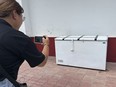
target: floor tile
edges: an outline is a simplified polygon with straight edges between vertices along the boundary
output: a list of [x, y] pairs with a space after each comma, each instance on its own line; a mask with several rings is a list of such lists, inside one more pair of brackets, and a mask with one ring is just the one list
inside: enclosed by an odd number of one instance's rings
[[31, 68], [26, 61], [24, 62], [20, 68], [20, 70], [18, 76], [18, 80], [16, 81], [22, 82], [26, 82], [29, 86], [30, 87], [115, 87], [116, 83], [116, 63], [108, 62], [107, 63], [107, 70], [104, 71], [98, 70], [89, 69], [77, 67], [67, 66], [61, 65], [57, 65], [56, 62], [55, 57], [49, 57], [47, 62], [45, 66], [43, 67], [39, 67]]

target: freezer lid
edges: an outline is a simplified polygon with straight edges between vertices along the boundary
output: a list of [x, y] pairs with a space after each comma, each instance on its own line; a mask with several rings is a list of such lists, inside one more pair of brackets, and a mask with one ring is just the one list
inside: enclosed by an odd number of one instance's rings
[[87, 35], [85, 36], [84, 34], [83, 38], [96, 38], [97, 35], [93, 36], [89, 36]]
[[64, 40], [69, 41], [76, 40], [76, 41], [83, 35], [79, 36], [69, 36], [64, 39]]
[[97, 41], [104, 41], [108, 40], [108, 36], [98, 36], [97, 39]]
[[94, 36], [84, 36], [79, 39], [81, 41], [94, 41], [96, 37], [96, 35]]
[[89, 36], [85, 35], [87, 36], [83, 35], [79, 35], [81, 36], [60, 36], [55, 38], [56, 41], [62, 41], [60, 40], [70, 41], [74, 40], [87, 41], [104, 41], [108, 40], [108, 36], [101, 36], [97, 35], [93, 36]]
[[96, 39], [94, 38], [80, 38], [80, 41], [94, 41]]
[[69, 36], [67, 36], [58, 36], [60, 37], [56, 37], [55, 39], [56, 41], [65, 40], [63, 39]]
[[78, 40], [78, 38], [72, 38], [68, 37], [68, 38], [63, 39], [66, 41]]

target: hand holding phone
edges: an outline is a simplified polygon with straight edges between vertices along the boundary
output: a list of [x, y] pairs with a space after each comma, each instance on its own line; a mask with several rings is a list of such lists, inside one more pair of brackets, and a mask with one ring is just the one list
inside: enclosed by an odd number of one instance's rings
[[47, 36], [43, 36], [43, 43], [44, 45], [48, 45], [49, 47], [49, 38]]
[[46, 36], [44, 36], [42, 37], [46, 39]]
[[48, 36], [35, 36], [35, 43], [42, 43], [46, 42], [46, 37]]
[[35, 36], [35, 42], [38, 43], [43, 43], [42, 38], [44, 37], [40, 36]]

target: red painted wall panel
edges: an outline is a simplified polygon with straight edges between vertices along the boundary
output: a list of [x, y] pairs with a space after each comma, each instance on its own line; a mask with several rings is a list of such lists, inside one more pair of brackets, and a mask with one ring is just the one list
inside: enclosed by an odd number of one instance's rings
[[116, 62], [116, 38], [108, 38], [108, 42], [107, 55], [107, 61], [110, 62]]

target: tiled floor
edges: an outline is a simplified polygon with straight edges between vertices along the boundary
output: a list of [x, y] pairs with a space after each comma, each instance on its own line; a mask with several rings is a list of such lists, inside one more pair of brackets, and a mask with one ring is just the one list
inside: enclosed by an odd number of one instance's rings
[[72, 67], [57, 65], [55, 62], [55, 57], [49, 57], [47, 64], [43, 67], [40, 67], [30, 68], [26, 61], [24, 62], [20, 69], [20, 71], [18, 77], [18, 81], [23, 82], [28, 82], [26, 83], [30, 86], [28, 87], [116, 87], [116, 63], [107, 63], [107, 70], [105, 71], [96, 70], [86, 69], [82, 68]]

